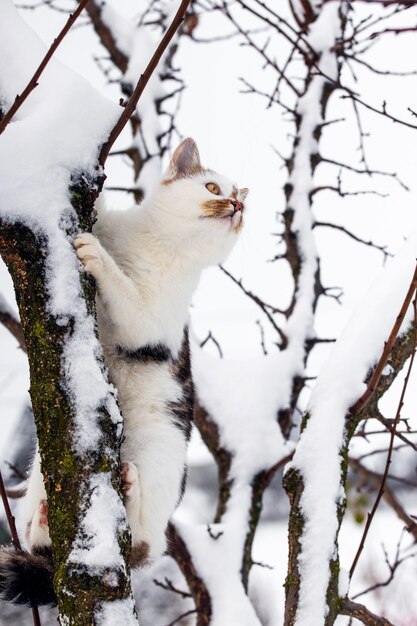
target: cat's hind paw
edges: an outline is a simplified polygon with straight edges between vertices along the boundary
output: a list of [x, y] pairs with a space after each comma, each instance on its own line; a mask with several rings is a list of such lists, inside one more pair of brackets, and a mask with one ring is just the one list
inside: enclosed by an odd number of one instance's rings
[[139, 481], [138, 472], [136, 467], [133, 463], [129, 462], [123, 462], [121, 466], [121, 471], [122, 491], [126, 497], [139, 497]]
[[48, 526], [48, 509], [47, 502], [46, 500], [42, 500], [39, 506], [39, 524], [41, 525]]
[[32, 520], [28, 525], [26, 535], [28, 543], [31, 549], [35, 547], [50, 545], [48, 521], [48, 507], [46, 499], [42, 499], [39, 503]]
[[89, 233], [82, 233], [75, 237], [73, 244], [77, 255], [83, 266], [85, 271], [92, 274], [95, 278], [96, 277], [103, 272], [103, 250], [100, 243], [95, 236]]

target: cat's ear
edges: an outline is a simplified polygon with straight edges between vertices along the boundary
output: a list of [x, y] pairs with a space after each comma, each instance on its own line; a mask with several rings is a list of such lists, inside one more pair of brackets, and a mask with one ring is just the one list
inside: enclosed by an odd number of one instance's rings
[[239, 189], [239, 199], [242, 201], [244, 201], [246, 198], [249, 192], [249, 189], [247, 188], [241, 188], [243, 189]]
[[203, 171], [200, 161], [199, 153], [195, 141], [191, 138], [185, 138], [179, 145], [174, 152], [167, 170], [164, 176], [164, 180], [168, 181], [191, 176], [199, 173]]

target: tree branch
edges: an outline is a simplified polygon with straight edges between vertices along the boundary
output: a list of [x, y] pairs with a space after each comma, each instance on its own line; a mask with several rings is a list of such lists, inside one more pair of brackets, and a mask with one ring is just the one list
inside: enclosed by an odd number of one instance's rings
[[400, 417], [405, 395], [407, 388], [414, 361], [417, 342], [416, 309], [416, 301], [414, 301], [414, 311], [415, 315], [414, 324], [414, 336], [412, 353], [407, 373], [405, 377], [402, 391], [400, 397], [395, 418], [392, 426], [389, 447], [385, 468], [377, 496], [371, 511], [368, 515], [368, 517], [360, 544], [350, 570], [350, 578], [352, 577], [361, 554], [373, 519], [381, 499], [383, 495], [393, 452], [396, 428], [399, 422]]
[[23, 351], [26, 352], [26, 344], [21, 324], [10, 307], [9, 307], [1, 294], [0, 295], [0, 323], [15, 337]]
[[340, 614], [352, 617], [360, 621], [367, 626], [395, 626], [390, 621], [385, 618], [377, 616], [364, 606], [358, 603], [354, 603], [348, 597], [343, 598], [341, 607]]

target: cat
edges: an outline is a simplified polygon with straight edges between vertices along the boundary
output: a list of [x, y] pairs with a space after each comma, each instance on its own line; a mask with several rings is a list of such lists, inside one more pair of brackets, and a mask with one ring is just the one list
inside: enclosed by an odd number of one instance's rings
[[[201, 166], [198, 149], [193, 139], [187, 137], [175, 150], [166, 173], [153, 193], [140, 204], [124, 212], [99, 209], [93, 232], [77, 235], [73, 244], [84, 271], [94, 277], [97, 289], [96, 301], [98, 330], [110, 379], [118, 389], [118, 398], [124, 421], [124, 439], [121, 449], [122, 490], [132, 537], [131, 566], [136, 567], [148, 564], [163, 554], [166, 548], [165, 529], [184, 491], [186, 445], [190, 435], [193, 410], [193, 392], [190, 367], [187, 323], [189, 306], [203, 269], [224, 261], [234, 245], [243, 226], [244, 203], [248, 189], [239, 189], [226, 178]], [[48, 530], [46, 496], [37, 453], [29, 481], [26, 498], [28, 515], [27, 540], [31, 554], [16, 555], [11, 551], [0, 551], [0, 597], [22, 604], [53, 603], [55, 599], [51, 584], [53, 570]], [[19, 587], [18, 570], [27, 589]]]

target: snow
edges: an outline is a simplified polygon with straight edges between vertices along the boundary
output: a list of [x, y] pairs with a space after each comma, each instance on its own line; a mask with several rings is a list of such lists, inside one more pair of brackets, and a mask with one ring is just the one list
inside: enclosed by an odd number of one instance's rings
[[[409, 239], [403, 250], [381, 273], [362, 304], [355, 313], [337, 342], [328, 361], [323, 366], [310, 400], [308, 424], [299, 441], [291, 466], [297, 468], [303, 476], [304, 491], [299, 505], [306, 522], [301, 542], [302, 550], [299, 559], [301, 581], [299, 609], [297, 613], [296, 626], [306, 626], [312, 623], [319, 625], [324, 623], [326, 612], [326, 593], [329, 574], [328, 561], [334, 557], [338, 526], [337, 515], [337, 504], [344, 495], [340, 493], [341, 465], [340, 451], [344, 443], [345, 427], [345, 417], [350, 407], [362, 394], [365, 388], [364, 380], [370, 367], [375, 364], [382, 352], [386, 340], [400, 309], [415, 269], [417, 245], [417, 232]], [[402, 328], [403, 332], [409, 325], [412, 313], [410, 309]]]
[[203, 580], [208, 590], [212, 603], [212, 617], [209, 626], [223, 626], [227, 624], [239, 624], [239, 626], [262, 626], [240, 580], [240, 573], [242, 553], [242, 539], [238, 530], [245, 531], [245, 524], [243, 519], [240, 530], [237, 526], [222, 524], [210, 524], [210, 534], [206, 526], [176, 524], [177, 528], [189, 551], [198, 574]]
[[283, 439], [276, 417], [279, 407], [287, 404], [290, 387], [290, 379], [280, 375], [281, 354], [243, 361], [222, 360], [211, 356], [201, 349], [195, 337], [191, 335], [192, 366], [197, 395], [203, 406], [214, 419], [219, 429], [220, 447], [233, 453], [230, 474], [232, 480], [230, 497], [221, 523], [208, 525], [176, 523], [179, 533], [186, 544], [198, 573], [203, 579], [212, 600], [212, 626], [222, 626], [226, 623], [238, 623], [244, 626], [260, 626], [260, 622], [241, 582], [241, 573], [243, 549], [248, 530], [248, 519], [252, 497], [252, 481], [259, 472], [269, 469], [292, 452], [294, 446]]
[[291, 378], [281, 371], [282, 359], [280, 353], [263, 357], [237, 361], [216, 358], [210, 355], [201, 348], [193, 335], [191, 339], [192, 353], [192, 369], [198, 397], [202, 405], [214, 419], [219, 428], [222, 446], [233, 454], [232, 478], [240, 478], [245, 482], [249, 481], [259, 472], [270, 467], [292, 451], [292, 445], [284, 440], [276, 418], [279, 408], [286, 405], [289, 397]]
[[349, 589], [349, 585], [350, 581], [349, 572], [342, 568], [340, 568], [339, 577], [339, 595], [340, 597], [344, 597], [348, 595]]
[[134, 614], [135, 609], [133, 600], [129, 598], [121, 600], [117, 600], [110, 602], [103, 602], [96, 614], [96, 622], [97, 626], [137, 626], [138, 622]]
[[115, 397], [116, 391], [103, 377], [101, 346], [94, 334], [94, 322], [90, 316], [86, 316], [84, 323], [76, 326], [71, 337], [66, 342], [63, 354], [64, 367], [69, 385], [69, 390], [75, 411], [76, 432], [74, 442], [77, 450], [81, 452], [96, 449], [100, 441], [101, 433], [97, 420], [91, 420], [91, 416], [101, 407], [107, 409], [114, 423], [119, 425], [118, 436], [122, 435], [122, 421]]
[[[89, 502], [82, 520], [70, 554], [68, 559], [70, 563], [87, 566], [93, 573], [100, 574], [107, 568], [125, 570], [124, 562], [115, 538], [117, 531], [124, 531], [127, 527], [123, 504], [113, 487], [111, 483], [111, 477], [108, 472], [91, 476], [87, 484], [86, 491]], [[119, 584], [116, 579], [115, 585]]]

